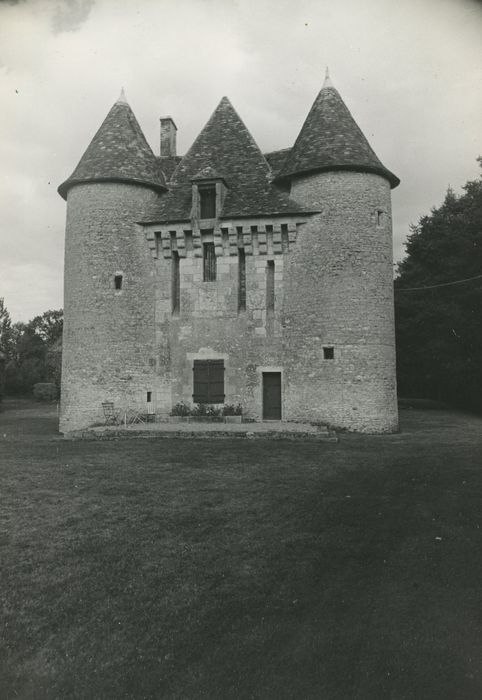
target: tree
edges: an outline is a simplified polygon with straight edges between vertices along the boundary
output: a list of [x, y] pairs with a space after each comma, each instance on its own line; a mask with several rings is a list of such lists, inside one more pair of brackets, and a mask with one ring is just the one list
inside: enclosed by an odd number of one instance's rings
[[397, 372], [400, 395], [436, 398], [464, 407], [478, 410], [482, 409], [482, 366], [481, 359], [482, 335], [482, 179], [466, 182], [463, 195], [457, 196], [449, 188], [442, 206], [432, 209], [431, 214], [421, 218], [418, 224], [412, 227], [406, 246], [407, 256], [398, 266], [398, 277], [395, 281], [395, 303], [397, 342]]
[[43, 382], [52, 382], [59, 386], [60, 378], [61, 342], [63, 320], [62, 310], [48, 311], [36, 317], [27, 323], [16, 323], [11, 326], [12, 347], [8, 357], [5, 369], [7, 392], [11, 394], [31, 394], [34, 383]]
[[12, 327], [10, 315], [4, 303], [4, 298], [0, 298], [0, 351], [4, 356], [6, 358], [10, 357], [13, 347]]
[[28, 325], [40, 338], [50, 346], [58, 340], [62, 335], [63, 323], [63, 309], [58, 310], [49, 310], [31, 320]]
[[5, 384], [5, 368], [9, 357], [12, 351], [13, 344], [12, 339], [12, 327], [10, 315], [4, 303], [4, 298], [0, 298], [0, 403], [3, 397]]

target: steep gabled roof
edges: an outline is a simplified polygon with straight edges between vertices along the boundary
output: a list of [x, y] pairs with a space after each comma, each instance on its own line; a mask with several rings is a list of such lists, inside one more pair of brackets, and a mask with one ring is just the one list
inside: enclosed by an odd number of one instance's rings
[[393, 188], [399, 184], [400, 180], [382, 164], [374, 152], [337, 91], [328, 77], [317, 97], [287, 158], [278, 176], [279, 179], [288, 179], [301, 174], [318, 171], [335, 170], [352, 170], [378, 173], [387, 179]]
[[218, 180], [221, 179], [226, 179], [220, 173], [210, 166], [206, 166], [199, 171], [196, 175], [191, 178], [191, 181]]
[[165, 180], [158, 161], [154, 155], [135, 117], [122, 92], [118, 101], [113, 105], [71, 176], [59, 186], [58, 191], [65, 200], [70, 186], [84, 182], [117, 181], [145, 185], [160, 190], [166, 190]]
[[158, 221], [188, 220], [191, 216], [192, 200], [192, 183], [203, 171], [221, 174], [226, 183], [227, 187], [221, 218], [229, 218], [239, 216], [262, 216], [304, 212], [303, 208], [289, 198], [285, 191], [273, 184], [269, 165], [250, 133], [231, 104], [227, 97], [223, 97], [216, 109], [191, 147], [172, 174], [170, 182], [171, 191], [160, 199], [158, 210]]

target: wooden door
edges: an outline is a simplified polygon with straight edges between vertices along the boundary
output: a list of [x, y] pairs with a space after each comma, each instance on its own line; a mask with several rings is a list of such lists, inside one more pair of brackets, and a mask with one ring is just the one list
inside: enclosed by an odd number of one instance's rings
[[281, 372], [264, 372], [263, 375], [263, 420], [281, 420]]

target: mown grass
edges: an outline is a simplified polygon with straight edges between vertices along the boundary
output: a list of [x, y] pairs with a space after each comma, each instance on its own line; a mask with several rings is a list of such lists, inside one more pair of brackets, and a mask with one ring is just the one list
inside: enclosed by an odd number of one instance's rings
[[481, 454], [480, 419], [448, 412], [403, 412], [403, 434], [391, 436], [342, 436], [339, 444], [235, 440], [142, 440], [98, 442], [69, 442], [55, 438], [55, 413], [20, 410], [0, 414], [1, 548], [0, 697], [10, 698], [366, 698], [469, 699], [482, 697], [481, 667], [480, 568]]

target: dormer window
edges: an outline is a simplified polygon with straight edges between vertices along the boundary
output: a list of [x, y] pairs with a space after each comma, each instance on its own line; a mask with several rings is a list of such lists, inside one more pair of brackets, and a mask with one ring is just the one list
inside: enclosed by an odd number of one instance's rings
[[191, 217], [195, 220], [208, 220], [219, 219], [222, 213], [223, 205], [227, 186], [223, 176], [210, 166], [206, 166], [195, 175], [192, 179], [192, 210]]
[[216, 217], [216, 188], [214, 184], [210, 185], [198, 186], [199, 196], [199, 201], [200, 219], [212, 219]]

